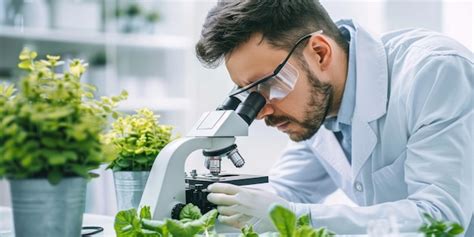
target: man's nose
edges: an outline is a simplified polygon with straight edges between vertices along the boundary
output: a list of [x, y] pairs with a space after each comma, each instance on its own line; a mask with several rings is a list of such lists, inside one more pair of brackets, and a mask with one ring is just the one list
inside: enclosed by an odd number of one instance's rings
[[267, 103], [260, 111], [257, 116], [256, 119], [260, 120], [265, 118], [265, 117], [274, 113], [274, 110], [272, 106], [270, 105], [272, 104]]

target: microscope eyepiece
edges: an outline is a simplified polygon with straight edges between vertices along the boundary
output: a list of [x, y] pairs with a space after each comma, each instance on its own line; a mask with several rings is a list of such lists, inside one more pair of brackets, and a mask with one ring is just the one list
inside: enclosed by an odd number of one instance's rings
[[256, 117], [260, 111], [265, 105], [266, 103], [266, 99], [259, 93], [254, 91], [249, 94], [249, 95], [245, 100], [245, 101], [240, 104], [235, 111], [238, 114], [246, 121], [248, 125], [250, 125]]
[[216, 110], [234, 110], [238, 107], [241, 102], [241, 100], [233, 96], [229, 96], [231, 97], [227, 97], [223, 104], [219, 106]]

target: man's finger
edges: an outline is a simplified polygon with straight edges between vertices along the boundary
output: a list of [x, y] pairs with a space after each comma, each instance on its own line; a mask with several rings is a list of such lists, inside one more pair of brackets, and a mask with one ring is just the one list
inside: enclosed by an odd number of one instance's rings
[[231, 206], [218, 206], [217, 209], [220, 215], [229, 216], [235, 215], [240, 213], [236, 207], [241, 205], [233, 205]]
[[251, 218], [249, 216], [241, 214], [237, 214], [235, 215], [229, 216], [219, 215], [218, 219], [219, 221], [220, 222], [234, 227], [240, 229], [246, 225], [247, 223]]
[[208, 190], [213, 193], [223, 193], [231, 195], [234, 195], [240, 192], [241, 188], [238, 186], [230, 184], [224, 183], [215, 183], [213, 184], [208, 186]]
[[215, 204], [219, 206], [231, 206], [237, 204], [237, 201], [234, 195], [229, 195], [221, 193], [209, 193], [207, 197], [208, 201]]

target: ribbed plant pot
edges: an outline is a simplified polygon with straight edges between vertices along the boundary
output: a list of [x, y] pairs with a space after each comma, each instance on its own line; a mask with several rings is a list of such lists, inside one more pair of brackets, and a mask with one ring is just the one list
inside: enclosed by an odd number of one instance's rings
[[116, 171], [112, 174], [114, 174], [115, 191], [116, 191], [117, 206], [118, 210], [125, 210], [133, 208], [138, 208], [150, 171]]
[[86, 179], [78, 177], [72, 178], [64, 178], [58, 185], [51, 185], [47, 179], [32, 179], [10, 180], [10, 186], [12, 202], [15, 232], [15, 237], [29, 237], [33, 236], [50, 237], [64, 237], [66, 236], [77, 237], [81, 236], [82, 221], [85, 208], [86, 188]]

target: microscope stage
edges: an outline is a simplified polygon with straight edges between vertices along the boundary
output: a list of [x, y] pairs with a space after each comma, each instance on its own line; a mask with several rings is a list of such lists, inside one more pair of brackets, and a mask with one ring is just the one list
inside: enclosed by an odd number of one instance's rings
[[210, 175], [198, 175], [193, 177], [187, 175], [185, 180], [190, 186], [194, 186], [196, 184], [202, 184], [203, 188], [207, 188], [211, 184], [218, 182], [223, 183], [228, 183], [241, 186], [244, 185], [250, 185], [255, 184], [268, 183], [268, 176], [247, 175], [243, 174], [221, 174], [218, 176], [214, 176]]

